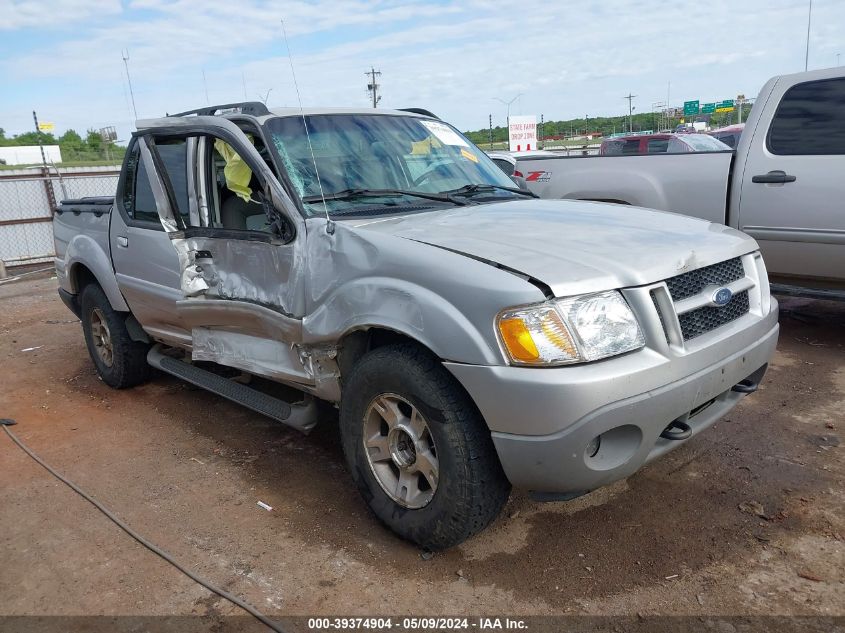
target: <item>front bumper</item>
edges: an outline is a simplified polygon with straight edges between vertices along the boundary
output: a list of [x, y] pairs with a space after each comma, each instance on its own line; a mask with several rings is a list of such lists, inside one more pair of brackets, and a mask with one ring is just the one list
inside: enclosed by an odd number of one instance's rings
[[[488, 424], [503, 469], [514, 486], [560, 498], [573, 497], [630, 476], [649, 461], [683, 444], [687, 440], [665, 439], [659, 436], [675, 419], [690, 425], [693, 437], [730, 411], [745, 394], [731, 389], [746, 378], [758, 382], [774, 352], [778, 338], [777, 305], [774, 301], [770, 314], [743, 331], [736, 333], [685, 359], [668, 359], [651, 348], [603, 362], [550, 369], [474, 366], [444, 363], [470, 393]], [[591, 456], [595, 438], [601, 435], [601, 443], [595, 455]]]

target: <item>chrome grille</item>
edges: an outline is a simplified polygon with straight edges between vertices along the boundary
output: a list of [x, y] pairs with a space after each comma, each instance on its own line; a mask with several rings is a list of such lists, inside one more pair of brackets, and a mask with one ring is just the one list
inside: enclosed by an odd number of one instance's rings
[[709, 285], [723, 286], [744, 277], [744, 270], [741, 258], [737, 257], [733, 259], [722, 262], [681, 274], [666, 280], [669, 292], [674, 301], [680, 301], [698, 294]]
[[749, 301], [748, 290], [736, 294], [726, 306], [716, 307], [706, 306], [678, 315], [679, 322], [684, 340], [689, 340], [706, 333], [739, 318], [749, 312]]

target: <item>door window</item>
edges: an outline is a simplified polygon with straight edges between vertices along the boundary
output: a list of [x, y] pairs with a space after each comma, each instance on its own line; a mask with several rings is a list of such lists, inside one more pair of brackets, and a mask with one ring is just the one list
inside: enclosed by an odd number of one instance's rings
[[135, 143], [132, 147], [126, 165], [123, 198], [123, 206], [128, 216], [134, 220], [152, 222], [159, 224], [159, 218], [152, 190], [147, 172], [141, 157], [139, 144]]
[[640, 139], [631, 139], [624, 142], [621, 153], [626, 155], [631, 154], [640, 154]]
[[[226, 229], [271, 232], [270, 222], [259, 198], [262, 194], [260, 182], [249, 166], [231, 146], [221, 139], [206, 137], [211, 161], [210, 170], [211, 174], [210, 211], [212, 226]], [[260, 153], [263, 145], [258, 138], [248, 136]]]
[[512, 176], [516, 167], [507, 160], [494, 158], [493, 161], [507, 176]]
[[770, 128], [767, 141], [769, 151], [778, 155], [830, 155], [845, 154], [845, 78], [838, 78], [802, 83], [794, 86], [787, 91], [779, 104]]
[[185, 139], [156, 140], [156, 148], [170, 182], [178, 211], [188, 225], [189, 210], [187, 166], [187, 143]]
[[[136, 142], [130, 151], [126, 169], [126, 176], [123, 195], [123, 205], [129, 218], [138, 221], [151, 222], [159, 225], [160, 221], [154, 196], [146, 166], [141, 158], [140, 147]], [[156, 146], [169, 179], [179, 212], [187, 220], [189, 212], [187, 178], [186, 143], [183, 138], [176, 141], [159, 142]]]

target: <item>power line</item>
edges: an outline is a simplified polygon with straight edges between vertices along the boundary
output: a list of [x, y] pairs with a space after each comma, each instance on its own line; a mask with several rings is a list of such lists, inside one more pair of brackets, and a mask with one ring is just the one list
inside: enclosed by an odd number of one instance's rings
[[381, 71], [375, 71], [374, 67], [371, 67], [371, 71], [364, 74], [370, 78], [367, 87], [368, 92], [371, 96], [372, 100], [373, 108], [376, 108], [382, 97], [377, 93], [381, 85], [376, 81], [376, 77], [382, 75]]

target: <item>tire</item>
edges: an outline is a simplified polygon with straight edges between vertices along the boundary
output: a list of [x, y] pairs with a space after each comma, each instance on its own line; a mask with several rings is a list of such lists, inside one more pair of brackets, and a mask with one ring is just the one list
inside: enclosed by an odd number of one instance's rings
[[137, 385], [149, 379], [150, 370], [146, 357], [149, 345], [131, 340], [125, 324], [126, 314], [115, 311], [100, 286], [95, 284], [88, 284], [81, 293], [81, 320], [87, 348], [98, 374], [105, 383], [114, 388], [121, 389]]
[[[399, 344], [378, 348], [366, 354], [355, 366], [344, 386], [340, 415], [341, 438], [347, 465], [358, 489], [373, 512], [384, 524], [401, 537], [431, 550], [443, 550], [458, 544], [487, 527], [498, 515], [508, 499], [510, 486], [498, 460], [488, 427], [466, 392], [430, 352], [415, 344]], [[387, 418], [393, 418], [393, 427], [386, 422]], [[365, 434], [370, 445], [365, 448]]]

